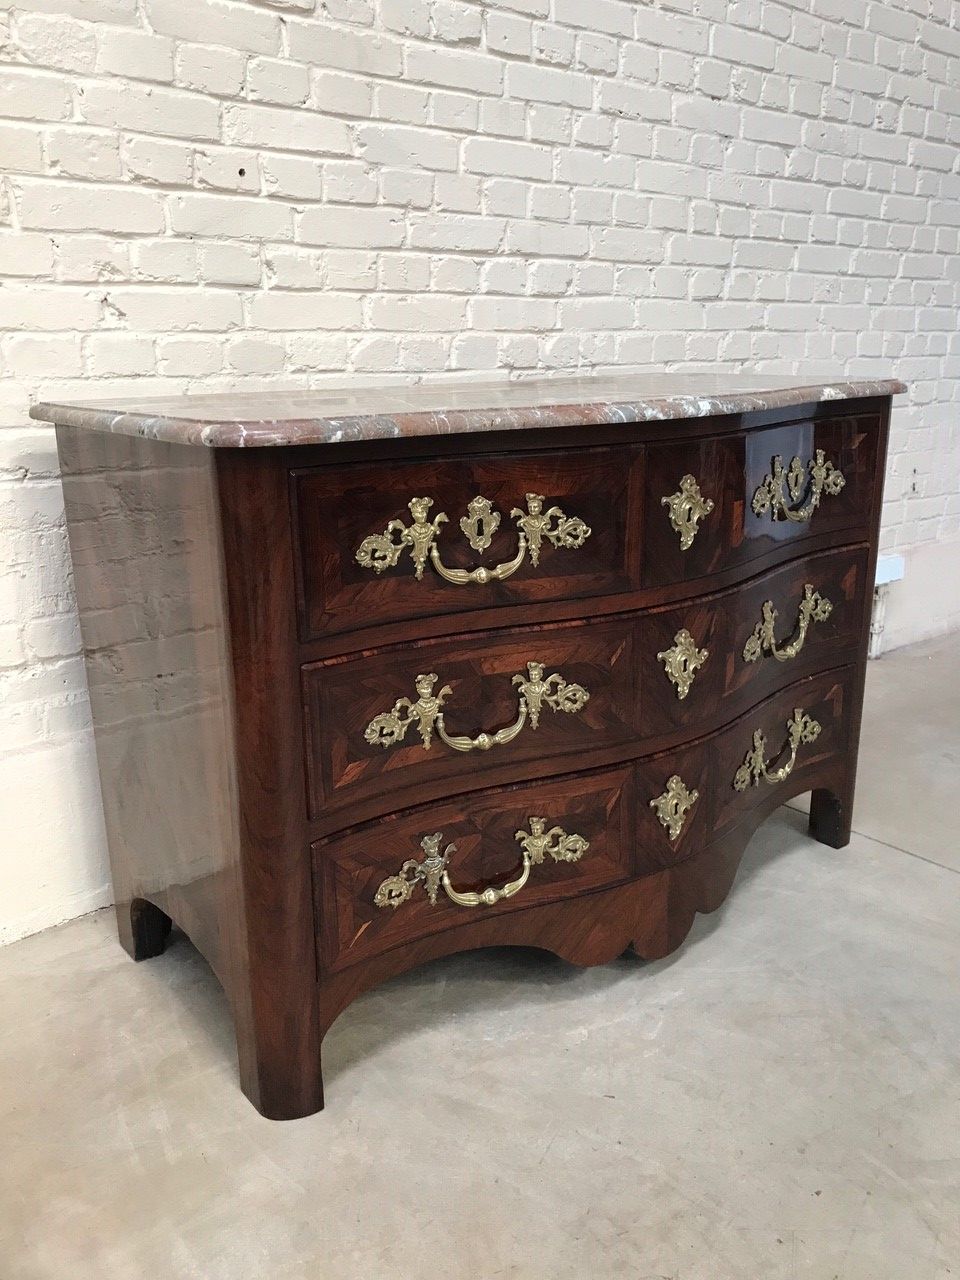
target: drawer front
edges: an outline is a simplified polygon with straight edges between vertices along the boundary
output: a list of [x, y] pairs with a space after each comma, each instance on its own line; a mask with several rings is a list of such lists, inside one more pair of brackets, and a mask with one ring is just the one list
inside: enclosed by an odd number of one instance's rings
[[635, 650], [636, 618], [616, 618], [597, 623], [580, 622], [493, 632], [473, 637], [454, 637], [369, 651], [357, 657], [316, 662], [303, 669], [311, 814], [388, 795], [392, 804], [413, 804], [438, 793], [473, 785], [476, 774], [506, 769], [520, 772], [557, 771], [590, 751], [632, 741], [637, 735], [638, 660]]
[[576, 777], [574, 788], [566, 778], [489, 792], [393, 816], [313, 846], [322, 968], [332, 972], [422, 937], [470, 922], [485, 912], [512, 912], [616, 885], [631, 879], [636, 841], [632, 772], [624, 767]]
[[637, 870], [644, 875], [698, 854], [715, 837], [736, 824], [775, 790], [786, 800], [806, 789], [806, 785], [822, 767], [842, 762], [848, 743], [848, 692], [854, 668], [845, 668], [793, 682], [728, 724], [700, 739], [640, 760], [635, 767], [638, 822]]
[[803, 784], [827, 764], [844, 758], [849, 744], [849, 712], [851, 673], [848, 667], [839, 672], [805, 678], [768, 699], [717, 735], [714, 782], [715, 798], [711, 824], [712, 835], [718, 835], [740, 822], [757, 803], [757, 799], [775, 789], [786, 799], [809, 788]]
[[868, 536], [875, 487], [880, 418], [874, 413], [789, 424], [740, 435], [649, 446], [646, 456], [643, 585], [653, 587], [691, 581], [741, 566], [770, 553], [801, 548], [804, 541], [825, 535], [851, 542]]
[[780, 796], [783, 802], [813, 786], [837, 778], [836, 768], [845, 761], [849, 738], [849, 693], [856, 670], [849, 667], [824, 675], [807, 677], [783, 689], [724, 727], [695, 742], [640, 760], [635, 767], [637, 822], [637, 874], [648, 874], [698, 855], [707, 844], [748, 817], [756, 807]]
[[680, 605], [651, 611], [643, 617], [640, 697], [644, 736], [656, 737], [685, 729], [695, 733], [703, 723], [727, 720], [803, 674], [853, 661], [858, 651], [867, 587], [867, 549], [861, 546], [804, 557], [741, 586]]
[[310, 814], [331, 824], [365, 819], [377, 808], [411, 806], [444, 794], [569, 769], [598, 751], [618, 749], [638, 755], [679, 734], [701, 735], [806, 674], [856, 659], [866, 592], [866, 548], [854, 547], [802, 558], [729, 590], [682, 604], [609, 618], [440, 638], [311, 663], [303, 668]]
[[690, 744], [621, 766], [477, 793], [391, 815], [312, 845], [321, 967], [329, 973], [440, 931], [456, 929], [490, 913], [513, 913], [609, 887], [671, 867], [701, 852], [710, 841], [748, 818], [754, 808], [835, 781], [849, 744], [849, 693], [856, 670], [851, 668], [800, 680], [721, 729]]
[[641, 449], [624, 447], [310, 469], [293, 473], [302, 638], [306, 640], [398, 621], [509, 605], [578, 599], [639, 588], [639, 509]]

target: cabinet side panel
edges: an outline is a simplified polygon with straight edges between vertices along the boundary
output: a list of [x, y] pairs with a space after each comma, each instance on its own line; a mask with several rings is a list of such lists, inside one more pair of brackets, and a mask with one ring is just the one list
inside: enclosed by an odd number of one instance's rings
[[236, 897], [237, 848], [231, 679], [225, 620], [220, 530], [211, 461], [207, 450], [60, 427], [57, 437], [116, 902], [123, 935], [123, 913], [141, 899], [156, 905], [185, 930], [229, 989], [241, 945]]

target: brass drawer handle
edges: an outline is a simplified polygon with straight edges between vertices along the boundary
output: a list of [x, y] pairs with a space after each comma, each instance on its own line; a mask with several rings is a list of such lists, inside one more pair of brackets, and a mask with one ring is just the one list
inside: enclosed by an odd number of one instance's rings
[[833, 607], [830, 601], [814, 590], [813, 584], [807, 583], [803, 589], [804, 594], [798, 609], [798, 620], [794, 637], [780, 647], [775, 637], [775, 625], [778, 614], [771, 600], [762, 604], [762, 622], [758, 623], [745, 645], [743, 652], [744, 662], [756, 662], [766, 652], [778, 662], [784, 662], [795, 658], [802, 650], [811, 623], [824, 621], [830, 616]]
[[[805, 713], [802, 708], [795, 708], [792, 716], [787, 723], [788, 738], [786, 743], [775, 756], [768, 761], [766, 755], [766, 738], [761, 730], [755, 730], [753, 737], [753, 746], [734, 776], [733, 785], [737, 791], [745, 791], [751, 784], [757, 786], [762, 778], [769, 784], [775, 784], [787, 778], [795, 766], [799, 746], [803, 743], [811, 743], [820, 735], [822, 727], [817, 721]], [[779, 769], [771, 770], [770, 764], [788, 749], [790, 753], [789, 758]]]
[[436, 695], [433, 690], [438, 678], [436, 673], [418, 674], [414, 680], [418, 697], [416, 702], [404, 697], [397, 700], [390, 711], [376, 715], [367, 726], [363, 736], [368, 743], [388, 748], [402, 741], [409, 727], [415, 723], [424, 748], [430, 749], [434, 731], [445, 744], [456, 751], [486, 750], [512, 742], [528, 722], [533, 730], [538, 729], [542, 708], [573, 714], [579, 712], [591, 696], [581, 685], [568, 682], [556, 671], [544, 679], [544, 664], [532, 661], [527, 663], [527, 675], [515, 674], [511, 682], [518, 690], [518, 717], [511, 724], [492, 733], [483, 732], [474, 738], [464, 735], [448, 735], [444, 723], [443, 706], [453, 689], [445, 684]]
[[[449, 568], [442, 563], [437, 542], [442, 525], [450, 522], [447, 513], [440, 511], [432, 520], [427, 517], [434, 500], [427, 497], [414, 497], [407, 504], [414, 520], [409, 526], [398, 519], [391, 520], [382, 533], [367, 536], [358, 548], [355, 558], [360, 565], [379, 574], [396, 566], [405, 547], [409, 547], [417, 581], [422, 579], [427, 557], [441, 578], [456, 585], [483, 584], [507, 579], [521, 566], [528, 552], [533, 566], [538, 567], [544, 537], [557, 549], [579, 549], [593, 531], [578, 517], [568, 517], [557, 505], [543, 511], [544, 496], [530, 492], [526, 496], [527, 511], [514, 507], [510, 514], [518, 529], [518, 550], [513, 558], [493, 568], [481, 566], [471, 570]], [[471, 548], [482, 553], [489, 545], [501, 521], [500, 514], [485, 497], [477, 496], [468, 503], [467, 514], [458, 523]]]
[[685, 551], [690, 548], [698, 531], [699, 522], [713, 511], [714, 503], [712, 499], [704, 498], [693, 475], [687, 474], [681, 478], [679, 490], [670, 496], [661, 498], [661, 505], [667, 507], [670, 525], [679, 536], [681, 550]]
[[440, 886], [452, 902], [463, 907], [489, 906], [516, 895], [527, 884], [533, 866], [542, 864], [547, 854], [556, 861], [576, 862], [588, 851], [590, 842], [578, 834], [568, 834], [558, 825], [546, 831], [546, 821], [540, 817], [528, 817], [529, 831], [519, 830], [514, 834], [522, 849], [522, 867], [519, 877], [496, 888], [490, 887], [478, 892], [457, 890], [452, 887], [447, 868], [451, 857], [456, 851], [456, 844], [451, 842], [441, 854], [442, 833], [424, 836], [421, 841], [424, 859], [405, 861], [399, 872], [381, 882], [374, 897], [376, 907], [398, 907], [410, 899], [416, 885], [422, 883], [431, 905], [436, 905]]
[[[753, 496], [752, 509], [760, 517], [770, 510], [772, 520], [783, 519], [797, 523], [809, 521], [820, 504], [824, 494], [832, 496], [838, 495], [846, 483], [842, 472], [826, 459], [823, 449], [818, 449], [805, 468], [798, 456], [794, 456], [786, 472], [780, 454], [772, 459], [772, 474], [766, 477]], [[800, 507], [788, 505], [800, 502], [805, 489], [808, 491], [806, 505]], [[785, 492], [785, 485], [789, 495], [789, 501]]]

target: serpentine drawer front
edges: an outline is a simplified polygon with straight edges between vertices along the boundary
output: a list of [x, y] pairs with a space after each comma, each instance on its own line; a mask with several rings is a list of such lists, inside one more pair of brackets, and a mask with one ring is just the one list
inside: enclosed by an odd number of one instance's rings
[[641, 754], [681, 731], [702, 733], [760, 700], [780, 684], [821, 666], [854, 660], [857, 641], [849, 623], [863, 612], [866, 573], [865, 548], [823, 553], [792, 562], [738, 587], [664, 609], [637, 611], [612, 618], [488, 632], [481, 636], [441, 638], [310, 664], [303, 668], [310, 811], [324, 828], [342, 826], [344, 809], [350, 820], [458, 790], [569, 769], [584, 753], [619, 749], [620, 755]]
[[[635, 856], [634, 791], [632, 769], [623, 768], [579, 777], [572, 793], [567, 778], [473, 796], [468, 807], [454, 803], [427, 806], [362, 827], [350, 835], [314, 845], [318, 918], [331, 923], [318, 937], [323, 966], [332, 971], [433, 933], [460, 927], [478, 915], [489, 914], [493, 918], [628, 881], [633, 873]], [[531, 846], [535, 860], [523, 889], [497, 902], [466, 907], [451, 899], [443, 887], [415, 880], [410, 862], [423, 866], [435, 835], [442, 838], [432, 846], [444, 857], [448, 883], [455, 893], [494, 891], [521, 878]], [[539, 850], [533, 832], [557, 833]], [[405, 891], [389, 884], [399, 876], [408, 887]]]
[[307, 714], [309, 791], [312, 812], [318, 817], [347, 803], [352, 807], [365, 800], [414, 803], [428, 795], [480, 785], [479, 776], [506, 771], [513, 779], [544, 771], [569, 769], [584, 753], [628, 743], [639, 735], [637, 688], [640, 659], [636, 649], [634, 619], [611, 618], [591, 625], [585, 622], [493, 632], [470, 638], [442, 639], [364, 653], [361, 657], [308, 665], [303, 674]]
[[867, 537], [870, 525], [879, 442], [878, 417], [872, 412], [790, 424], [744, 435], [649, 447], [646, 462], [643, 585], [656, 586], [701, 578], [778, 553], [795, 554], [806, 543], [833, 539], [850, 542]]
[[[267, 1117], [301, 1117], [322, 1107], [320, 1042], [343, 1008], [363, 991], [428, 959], [472, 947], [534, 945], [581, 965], [610, 961], [628, 948], [654, 959], [679, 946], [697, 914], [720, 905], [756, 825], [793, 795], [811, 792], [810, 834], [839, 849], [849, 838], [890, 402], [900, 383], [670, 375], [656, 382], [633, 374], [496, 384], [469, 383], [36, 407], [56, 427], [121, 941], [138, 960], [159, 953], [175, 920], [211, 964], [230, 996], [243, 1090]], [[413, 1078], [392, 1082], [398, 1100], [421, 1087]]]
[[817, 669], [855, 660], [858, 641], [858, 624], [867, 603], [867, 548], [859, 547], [806, 556], [725, 591], [644, 614], [640, 692], [641, 719], [645, 737], [653, 738], [679, 730], [699, 732], [702, 726], [735, 716], [787, 681]]
[[302, 632], [306, 638], [408, 619], [628, 591], [639, 587], [639, 544], [627, 538], [638, 517], [642, 453], [636, 447], [430, 462], [299, 471], [294, 475], [302, 601]]
[[[637, 873], [650, 874], [683, 860], [708, 836], [742, 820], [771, 787], [790, 782], [790, 789], [841, 753], [847, 730], [844, 673], [796, 683], [727, 727], [687, 747], [609, 771], [554, 779], [471, 796], [467, 803], [422, 806], [314, 844], [320, 952], [324, 968], [334, 971], [430, 934], [463, 926], [465, 909], [499, 915], [616, 884]], [[750, 778], [745, 786], [739, 772], [750, 755]], [[756, 732], [763, 734], [762, 750], [753, 757]]]
[[876, 414], [864, 414], [691, 443], [506, 458], [498, 457], [393, 466], [298, 471], [294, 477], [301, 587], [301, 628], [305, 638], [440, 614], [465, 613], [505, 606], [634, 593], [638, 588], [690, 581], [846, 529], [851, 541], [868, 533], [878, 434]]

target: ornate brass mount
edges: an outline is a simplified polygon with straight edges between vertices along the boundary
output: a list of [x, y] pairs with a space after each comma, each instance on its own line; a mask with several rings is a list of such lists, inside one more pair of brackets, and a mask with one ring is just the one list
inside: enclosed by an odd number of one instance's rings
[[762, 604], [762, 622], [758, 623], [745, 645], [743, 652], [744, 662], [755, 662], [766, 652], [781, 663], [795, 658], [803, 647], [811, 622], [820, 622], [829, 618], [833, 607], [830, 601], [815, 591], [812, 584], [808, 583], [803, 588], [804, 594], [799, 606], [797, 627], [794, 637], [782, 646], [778, 646], [775, 636], [775, 625], [778, 614], [771, 600]]
[[699, 522], [714, 509], [713, 499], [704, 498], [694, 476], [687, 474], [681, 478], [679, 490], [670, 496], [661, 498], [661, 505], [667, 506], [671, 526], [680, 538], [680, 549], [685, 552], [691, 546], [698, 531]]
[[514, 834], [522, 849], [522, 869], [517, 878], [498, 887], [489, 887], [479, 892], [454, 890], [447, 869], [451, 857], [456, 851], [456, 844], [451, 842], [441, 854], [440, 846], [444, 836], [440, 832], [422, 837], [421, 847], [425, 856], [421, 861], [411, 860], [404, 862], [399, 873], [384, 880], [377, 889], [374, 899], [376, 907], [398, 907], [410, 899], [416, 884], [422, 883], [431, 905], [436, 905], [440, 886], [454, 904], [465, 907], [488, 906], [515, 895], [526, 885], [533, 866], [542, 864], [547, 854], [556, 861], [576, 862], [588, 851], [590, 842], [578, 834], [567, 834], [559, 825], [546, 830], [546, 821], [540, 817], [528, 817], [529, 832], [520, 829]]
[[686, 699], [697, 670], [704, 664], [709, 655], [708, 649], [699, 649], [688, 630], [682, 629], [675, 634], [673, 647], [657, 653], [657, 659], [663, 663], [667, 677], [676, 687], [678, 701]]
[[674, 841], [679, 837], [685, 822], [687, 813], [699, 798], [698, 790], [688, 790], [679, 775], [672, 775], [667, 782], [665, 791], [659, 796], [648, 803], [655, 810], [657, 818], [666, 829], [670, 840]]
[[436, 695], [432, 692], [439, 677], [434, 673], [416, 675], [415, 685], [418, 696], [416, 702], [402, 696], [389, 712], [378, 714], [368, 725], [364, 734], [366, 742], [388, 748], [402, 741], [409, 727], [415, 723], [425, 749], [430, 749], [434, 731], [445, 744], [457, 751], [485, 750], [511, 742], [520, 732], [528, 720], [532, 729], [537, 729], [543, 707], [571, 714], [579, 712], [589, 699], [589, 694], [580, 684], [568, 683], [558, 672], [544, 678], [544, 664], [533, 661], [527, 663], [527, 675], [515, 674], [511, 682], [518, 690], [518, 715], [513, 723], [492, 733], [482, 732], [476, 737], [447, 734], [442, 708], [453, 689], [445, 684]]
[[[813, 459], [804, 467], [799, 457], [795, 455], [785, 472], [781, 455], [775, 456], [772, 461], [772, 474], [766, 477], [753, 496], [752, 509], [760, 517], [770, 510], [773, 520], [783, 519], [797, 523], [809, 521], [820, 504], [824, 494], [834, 496], [840, 493], [845, 484], [845, 477], [825, 456], [823, 449], [817, 449]], [[806, 505], [799, 507], [795, 506], [801, 499], [806, 489], [807, 493]], [[785, 485], [789, 495], [789, 503], [784, 490]]]
[[[789, 776], [795, 766], [799, 745], [814, 742], [821, 732], [821, 725], [801, 708], [795, 708], [792, 716], [787, 723], [788, 738], [786, 743], [777, 754], [768, 761], [766, 755], [766, 738], [761, 730], [755, 730], [753, 737], [753, 746], [734, 776], [733, 785], [737, 791], [745, 791], [751, 784], [757, 786], [762, 779], [771, 784], [776, 784]], [[789, 759], [779, 768], [771, 771], [770, 764], [789, 749]]]
[[[414, 521], [408, 526], [398, 519], [391, 520], [382, 533], [366, 537], [356, 552], [356, 562], [378, 574], [396, 566], [405, 547], [409, 548], [414, 563], [416, 580], [422, 579], [427, 557], [441, 578], [458, 585], [503, 581], [517, 571], [528, 553], [532, 564], [538, 566], [544, 538], [557, 549], [579, 549], [593, 531], [578, 517], [569, 517], [556, 505], [543, 510], [544, 496], [530, 492], [526, 496], [527, 510], [513, 508], [510, 513], [518, 528], [518, 550], [512, 559], [492, 568], [481, 566], [471, 570], [449, 568], [442, 563], [437, 543], [441, 527], [450, 520], [445, 512], [439, 512], [432, 520], [427, 517], [434, 500], [427, 497], [414, 497], [407, 503]], [[471, 548], [482, 553], [489, 546], [502, 518], [487, 498], [478, 495], [468, 503], [467, 514], [458, 523]]]

